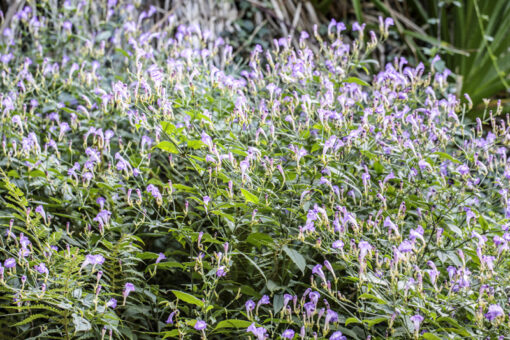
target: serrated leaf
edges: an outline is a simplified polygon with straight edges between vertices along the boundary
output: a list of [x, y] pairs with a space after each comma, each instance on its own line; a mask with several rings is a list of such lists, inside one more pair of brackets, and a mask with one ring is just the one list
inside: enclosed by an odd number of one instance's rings
[[29, 323], [37, 319], [45, 318], [47, 319], [50, 317], [44, 314], [35, 314], [13, 325], [11, 325], [15, 327], [24, 325]]

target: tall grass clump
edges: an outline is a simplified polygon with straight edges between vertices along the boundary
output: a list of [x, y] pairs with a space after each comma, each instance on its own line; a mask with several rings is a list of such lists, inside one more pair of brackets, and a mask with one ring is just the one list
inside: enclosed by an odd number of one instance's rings
[[[501, 110], [488, 112], [490, 131], [483, 130], [479, 119], [473, 127], [462, 120], [467, 108], [452, 92], [448, 72], [411, 65], [402, 57], [372, 75], [365, 57], [387, 37], [392, 19], [381, 20], [379, 35], [356, 23], [349, 34], [342, 23], [331, 22], [327, 34], [301, 32], [299, 48], [293, 48], [287, 38], [275, 39], [269, 51], [256, 46], [244, 68], [232, 63], [233, 49], [222, 40], [197, 26], [175, 26], [172, 15], [156, 28], [148, 23], [156, 8], [141, 10], [129, 1], [109, 1], [106, 6], [94, 1], [27, 2], [2, 33], [1, 64], [0, 308], [3, 335], [21, 339], [240, 339], [403, 339], [502, 338], [509, 333], [508, 195], [510, 172], [507, 160], [509, 118], [501, 119]], [[319, 46], [317, 54], [305, 46], [307, 40]]]

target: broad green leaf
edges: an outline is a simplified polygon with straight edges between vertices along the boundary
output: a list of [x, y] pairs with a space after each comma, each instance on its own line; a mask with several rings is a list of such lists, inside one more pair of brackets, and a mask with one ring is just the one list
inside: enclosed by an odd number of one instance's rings
[[216, 329], [229, 328], [246, 328], [250, 326], [253, 322], [252, 321], [235, 319], [227, 319], [227, 320], [220, 321], [215, 328]]
[[172, 293], [180, 300], [197, 306], [202, 307], [204, 306], [204, 302], [194, 296], [187, 293], [175, 290], [172, 290]]
[[435, 152], [432, 154], [438, 155], [440, 158], [449, 160], [453, 162], [458, 164], [462, 164], [462, 162], [456, 159], [450, 155], [446, 153], [442, 152]]
[[252, 233], [247, 237], [246, 242], [247, 242], [257, 247], [261, 247], [263, 245], [270, 245], [274, 244], [274, 241], [272, 237], [265, 233]]
[[246, 201], [246, 202], [250, 202], [258, 205], [259, 201], [258, 197], [246, 190], [242, 188], [241, 187], [241, 191]]
[[424, 339], [431, 340], [441, 340], [441, 338], [436, 335], [432, 333], [427, 332], [427, 333], [422, 334], [422, 336]]
[[371, 85], [366, 82], [356, 77], [349, 77], [342, 82], [347, 83], [356, 83], [356, 84], [369, 87]]
[[304, 257], [298, 252], [295, 250], [291, 249], [284, 245], [283, 249], [285, 252], [291, 259], [301, 271], [304, 275], [304, 272], [306, 268], [306, 261]]
[[179, 329], [172, 329], [174, 330], [164, 332], [163, 335], [163, 339], [171, 338], [175, 338], [179, 336]]
[[387, 302], [376, 296], [368, 293], [364, 293], [359, 296], [360, 299], [370, 299], [374, 300], [380, 304], [387, 304]]
[[161, 127], [166, 134], [171, 135], [176, 129], [175, 125], [169, 122], [164, 121], [162, 122], [161, 123]]
[[377, 324], [387, 321], [389, 319], [386, 317], [377, 317], [369, 319], [365, 319], [362, 321], [370, 327], [371, 327]]
[[200, 140], [188, 140], [187, 142], [187, 146], [194, 149], [199, 149], [205, 147], [203, 146], [207, 146]]
[[179, 152], [177, 148], [174, 144], [169, 141], [161, 141], [161, 142], [157, 144], [154, 148], [158, 148], [165, 151], [170, 152], [168, 153], [178, 154]]
[[115, 51], [120, 53], [126, 57], [127, 58], [129, 58], [130, 57], [128, 53], [123, 49], [119, 48], [116, 48]]
[[354, 324], [361, 323], [361, 321], [357, 318], [353, 317], [349, 317], [351, 318], [346, 319], [345, 324], [345, 326], [347, 326], [354, 323]]
[[88, 331], [92, 329], [92, 327], [89, 321], [82, 317], [76, 314], [73, 314], [73, 323], [75, 327], [75, 331], [77, 332], [82, 331]]

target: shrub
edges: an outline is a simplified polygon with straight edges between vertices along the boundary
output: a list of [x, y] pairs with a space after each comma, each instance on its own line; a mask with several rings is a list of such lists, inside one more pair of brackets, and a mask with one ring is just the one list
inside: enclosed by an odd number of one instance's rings
[[[66, 1], [60, 13], [41, 3], [22, 9], [3, 33], [1, 198], [2, 254], [1, 280], [3, 320], [21, 338], [205, 338], [214, 339], [237, 338], [411, 338], [493, 337], [508, 333], [508, 214], [507, 123], [490, 114], [491, 132], [467, 125], [462, 118], [468, 107], [450, 92], [448, 72], [409, 66], [403, 57], [374, 75], [368, 72], [366, 56], [379, 42], [375, 34], [355, 25], [352, 44], [343, 43], [344, 24], [332, 22], [327, 37], [302, 32], [300, 40], [315, 39], [321, 53], [291, 46], [288, 39], [275, 40], [271, 51], [256, 47], [244, 68], [231, 64], [232, 48], [198, 27], [172, 26], [172, 16], [159, 32], [143, 25], [154, 9], [138, 14], [133, 4], [110, 1], [108, 7]], [[381, 38], [387, 36], [391, 20], [381, 21]]]

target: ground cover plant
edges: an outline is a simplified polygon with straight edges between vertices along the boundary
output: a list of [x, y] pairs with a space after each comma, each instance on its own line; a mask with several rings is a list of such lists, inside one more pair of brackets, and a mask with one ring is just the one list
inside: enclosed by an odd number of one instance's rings
[[[21, 339], [241, 339], [411, 339], [502, 338], [509, 333], [508, 193], [510, 174], [507, 159], [509, 117], [502, 115], [501, 108], [487, 113], [489, 129], [484, 129], [481, 120], [470, 123], [464, 119], [471, 98], [457, 98], [449, 84], [449, 72], [435, 60], [430, 69], [398, 59], [373, 73], [370, 52], [387, 37], [393, 20], [381, 18], [379, 32], [367, 32], [361, 23], [347, 29], [343, 23], [332, 21], [325, 35], [302, 31], [298, 49], [285, 38], [275, 39], [268, 51], [257, 46], [243, 65], [234, 65], [232, 47], [198, 26], [175, 26], [171, 14], [157, 27], [145, 24], [157, 9], [140, 10], [130, 1], [110, 1], [104, 6], [95, 1], [28, 2], [2, 32], [0, 218], [0, 311], [3, 335]], [[305, 46], [308, 39], [318, 46], [318, 53]]]

